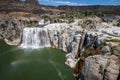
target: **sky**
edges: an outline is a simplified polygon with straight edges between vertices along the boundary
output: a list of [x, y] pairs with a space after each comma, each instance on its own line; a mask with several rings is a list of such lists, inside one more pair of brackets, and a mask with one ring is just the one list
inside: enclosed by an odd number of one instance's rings
[[78, 4], [78, 6], [87, 5], [120, 5], [120, 0], [38, 0], [40, 4], [50, 5], [54, 6], [65, 5], [77, 6]]

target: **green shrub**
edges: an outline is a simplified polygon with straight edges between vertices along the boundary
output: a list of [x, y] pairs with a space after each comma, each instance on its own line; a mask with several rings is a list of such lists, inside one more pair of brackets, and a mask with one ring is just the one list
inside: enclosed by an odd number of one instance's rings
[[111, 39], [113, 40], [107, 40], [107, 42], [120, 42], [120, 40], [116, 39]]
[[104, 69], [102, 63], [99, 67], [99, 72], [102, 76], [104, 73]]
[[37, 25], [33, 22], [31, 23], [30, 24], [29, 22], [28, 27], [35, 27]]

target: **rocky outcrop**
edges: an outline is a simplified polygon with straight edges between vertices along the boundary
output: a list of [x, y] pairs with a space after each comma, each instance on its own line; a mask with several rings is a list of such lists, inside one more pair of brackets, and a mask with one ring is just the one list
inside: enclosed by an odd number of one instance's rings
[[51, 24], [44, 27], [47, 28], [49, 33], [50, 40], [53, 47], [56, 48], [60, 49], [68, 53], [66, 56], [67, 58], [66, 64], [68, 65], [72, 68], [74, 68], [76, 63], [78, 59], [78, 57], [82, 56], [84, 54], [85, 50], [88, 50], [93, 47], [97, 48], [98, 47], [105, 42], [97, 39], [96, 35], [94, 35], [85, 31], [84, 30], [77, 27], [72, 26], [65, 23], [60, 23], [62, 24], [55, 23], [57, 24]]
[[[119, 60], [120, 62], [120, 57], [115, 55], [114, 54], [119, 54], [119, 52], [113, 52], [115, 53], [113, 54], [112, 55], [111, 50], [111, 49], [107, 47], [109, 46], [104, 46], [106, 47], [102, 48], [101, 53], [102, 55], [98, 55], [92, 56], [87, 57], [85, 60], [84, 66], [82, 70], [82, 74], [81, 79], [84, 80], [120, 80], [118, 79], [120, 71], [120, 67]], [[104, 52], [104, 54], [110, 54], [108, 55], [103, 55]]]
[[112, 55], [113, 54], [119, 57], [120, 60], [120, 46], [118, 47], [114, 47], [112, 51]]
[[[107, 23], [100, 22], [98, 26], [92, 27], [90, 30], [89, 28], [85, 30], [81, 27], [76, 25], [80, 25], [77, 23], [70, 23], [72, 24], [61, 23], [51, 24], [44, 27], [48, 29], [50, 39], [52, 46], [52, 47], [60, 49], [68, 53], [67, 55], [66, 53], [66, 58], [67, 58], [65, 63], [69, 66], [74, 69], [74, 76], [78, 79], [79, 79], [81, 74], [82, 76], [80, 77], [84, 80], [110, 80], [117, 80], [119, 73], [119, 63], [118, 65], [119, 59], [119, 47], [118, 48], [114, 48], [115, 46], [119, 46], [119, 39], [120, 41], [119, 30], [120, 28], [115, 26], [108, 25]], [[115, 41], [114, 43], [114, 39], [117, 39], [117, 44]], [[115, 30], [117, 34], [113, 34]], [[113, 39], [113, 41], [113, 42], [109, 40]], [[114, 65], [116, 66], [111, 66], [110, 64]], [[97, 54], [101, 54], [102, 55], [97, 55]], [[111, 72], [114, 71], [114, 73]], [[104, 71], [105, 69], [105, 73]], [[111, 31], [112, 30], [114, 31]], [[110, 71], [111, 70], [113, 71]]]
[[120, 6], [101, 6], [97, 5], [99, 6], [61, 6], [57, 7], [61, 10], [70, 11], [78, 12], [81, 11], [88, 11], [97, 12], [101, 12], [107, 14], [115, 14], [120, 15], [119, 8], [120, 10]]
[[39, 5], [38, 0], [0, 0], [0, 1], [3, 6], [6, 2], [7, 4], [12, 3], [19, 3], [24, 2], [30, 4], [38, 5], [38, 3]]
[[93, 18], [89, 17], [81, 19], [78, 21], [78, 25], [86, 29], [93, 29], [97, 26], [101, 26], [102, 20], [101, 18], [97, 17]]
[[7, 43], [11, 45], [16, 45], [20, 44], [22, 35], [23, 28], [28, 25], [29, 21], [29, 19], [24, 17], [18, 17], [16, 16], [15, 18], [15, 15], [13, 19], [13, 17], [3, 16], [3, 18], [0, 18], [0, 22], [1, 20], [0, 25], [0, 39], [4, 39], [6, 42]]
[[41, 5], [38, 3], [38, 0], [28, 0], [24, 1], [16, 0], [0, 0], [0, 13], [7, 13], [7, 14], [11, 12], [27, 12], [37, 14], [50, 13], [59, 12], [59, 10], [57, 8], [53, 6], [49, 6]]
[[[119, 26], [120, 27], [120, 24], [119, 24], [120, 23], [120, 17], [119, 16], [111, 16], [111, 17], [110, 16], [107, 17], [108, 16], [104, 17], [102, 19], [103, 22], [105, 22], [113, 26]], [[110, 18], [109, 18], [110, 17]]]
[[88, 17], [81, 19], [78, 20], [78, 25], [82, 27], [83, 28], [84, 28], [88, 30], [95, 29], [98, 25], [101, 29], [101, 26], [115, 26], [120, 27], [119, 22], [120, 24], [120, 17], [118, 16], [112, 16], [115, 18], [109, 18], [101, 17], [103, 18], [97, 17], [92, 17], [94, 18]]
[[35, 5], [39, 5], [39, 4], [38, 0], [27, 0], [24, 2], [30, 4]]

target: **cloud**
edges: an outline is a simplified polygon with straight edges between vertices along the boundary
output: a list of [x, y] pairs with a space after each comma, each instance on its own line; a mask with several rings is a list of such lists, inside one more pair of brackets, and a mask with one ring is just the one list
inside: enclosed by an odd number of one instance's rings
[[[42, 0], [43, 1], [44, 1], [55, 4], [64, 5], [74, 5], [72, 6], [79, 5], [85, 5], [87, 4], [82, 4], [74, 2], [67, 1], [63, 1], [57, 0], [58, 1], [54, 0]], [[40, 0], [38, 0], [40, 1], [42, 1]]]
[[120, 0], [110, 0], [109, 2], [114, 5], [120, 5]]
[[84, 4], [75, 3], [75, 2], [63, 1], [55, 1], [55, 3], [66, 5], [82, 5]]

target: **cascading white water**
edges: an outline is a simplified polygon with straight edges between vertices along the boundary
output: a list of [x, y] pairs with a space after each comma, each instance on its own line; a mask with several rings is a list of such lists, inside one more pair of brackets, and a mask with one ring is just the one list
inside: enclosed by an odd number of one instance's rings
[[37, 48], [50, 47], [50, 45], [51, 47], [50, 42], [47, 30], [46, 28], [24, 28], [23, 32], [22, 45], [21, 43], [20, 47], [25, 48]]

